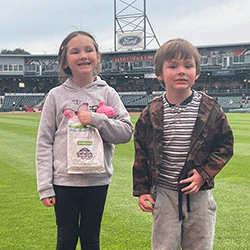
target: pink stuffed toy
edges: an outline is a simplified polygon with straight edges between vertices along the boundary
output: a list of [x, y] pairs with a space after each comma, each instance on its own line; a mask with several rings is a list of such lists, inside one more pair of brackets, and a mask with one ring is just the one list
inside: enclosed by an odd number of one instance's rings
[[104, 114], [108, 116], [110, 118], [114, 116], [115, 114], [115, 110], [110, 106], [106, 106], [104, 102], [105, 101], [101, 101], [99, 104], [99, 106], [97, 110], [95, 111], [100, 114]]

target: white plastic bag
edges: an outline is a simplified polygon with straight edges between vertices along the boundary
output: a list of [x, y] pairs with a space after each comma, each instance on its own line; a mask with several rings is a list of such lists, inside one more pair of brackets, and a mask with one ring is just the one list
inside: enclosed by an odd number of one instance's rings
[[68, 123], [68, 138], [67, 142], [68, 152], [68, 173], [73, 174], [92, 174], [101, 173], [105, 172], [104, 163], [104, 157], [103, 142], [98, 129], [94, 127], [89, 125], [84, 127], [80, 122], [77, 116], [73, 116]]

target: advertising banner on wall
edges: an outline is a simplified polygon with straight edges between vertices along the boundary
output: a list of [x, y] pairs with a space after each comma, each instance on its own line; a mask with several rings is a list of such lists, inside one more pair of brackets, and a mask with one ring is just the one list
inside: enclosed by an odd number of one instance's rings
[[158, 77], [154, 74], [156, 73], [146, 73], [148, 74], [144, 74], [144, 78], [153, 78], [151, 79], [156, 78]]
[[224, 76], [235, 75], [235, 70], [221, 70], [219, 71], [212, 71], [212, 75], [215, 76]]
[[128, 56], [124, 56], [112, 57], [112, 62], [118, 63], [120, 62], [122, 63], [127, 62], [131, 62], [148, 61], [153, 61], [154, 59], [154, 55], [130, 55]]
[[119, 50], [123, 50], [134, 49], [143, 48], [143, 32], [134, 32], [132, 33], [128, 33], [118, 34], [117, 45], [117, 49]]

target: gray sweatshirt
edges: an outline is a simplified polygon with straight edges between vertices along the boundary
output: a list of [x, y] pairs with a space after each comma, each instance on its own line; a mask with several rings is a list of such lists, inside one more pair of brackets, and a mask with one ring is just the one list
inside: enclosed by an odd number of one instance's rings
[[[39, 128], [37, 140], [36, 165], [37, 171], [37, 181], [39, 194], [41, 199], [49, 197], [55, 196], [53, 185], [85, 187], [90, 186], [108, 185], [111, 181], [111, 177], [113, 173], [112, 158], [115, 148], [114, 144], [126, 143], [130, 141], [133, 131], [133, 126], [130, 120], [130, 116], [119, 97], [116, 91], [97, 76], [97, 80], [89, 84], [82, 88], [78, 87], [73, 81], [69, 79], [63, 84], [52, 89], [47, 96], [42, 113]], [[67, 139], [68, 119], [63, 112], [68, 109], [76, 112], [83, 104], [87, 104], [89, 111], [92, 111], [91, 124], [98, 129], [103, 140], [104, 152], [104, 161], [105, 173], [91, 174], [68, 174], [67, 169]], [[115, 111], [115, 117], [109, 118], [104, 114], [99, 114], [95, 112], [99, 105], [99, 101], [104, 101], [106, 105], [113, 107]]]

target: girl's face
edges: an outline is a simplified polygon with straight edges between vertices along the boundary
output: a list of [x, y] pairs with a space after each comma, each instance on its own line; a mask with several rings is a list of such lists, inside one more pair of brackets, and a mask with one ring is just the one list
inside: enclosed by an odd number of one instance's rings
[[64, 66], [65, 70], [68, 66], [69, 67], [71, 71], [73, 76], [73, 80], [88, 79], [88, 83], [93, 81], [93, 73], [95, 69], [100, 61], [100, 53], [97, 53], [92, 38], [89, 37], [84, 35], [77, 35], [77, 36], [73, 38], [68, 42], [67, 47], [66, 62]]

